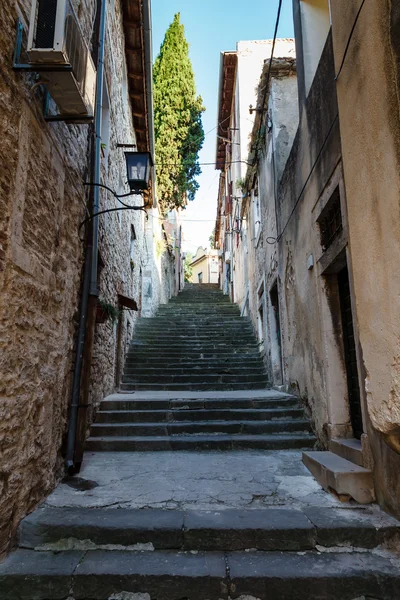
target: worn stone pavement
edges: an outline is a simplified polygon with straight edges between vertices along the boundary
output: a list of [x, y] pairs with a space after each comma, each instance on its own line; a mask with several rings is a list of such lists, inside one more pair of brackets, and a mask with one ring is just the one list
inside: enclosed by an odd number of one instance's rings
[[59, 485], [46, 501], [47, 506], [62, 507], [152, 508], [211, 510], [229, 508], [258, 508], [274, 506], [287, 506], [301, 508], [308, 506], [333, 507], [359, 506], [351, 503], [344, 504], [330, 494], [323, 491], [302, 463], [300, 451], [284, 451], [182, 452], [148, 452], [86, 453], [79, 477], [68, 479]]

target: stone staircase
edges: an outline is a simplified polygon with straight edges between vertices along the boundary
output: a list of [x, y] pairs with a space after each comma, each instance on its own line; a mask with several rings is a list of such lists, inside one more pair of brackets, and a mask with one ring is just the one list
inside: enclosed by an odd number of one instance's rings
[[[62, 505], [46, 503], [21, 522], [15, 550], [0, 566], [0, 600], [400, 600], [399, 522], [374, 507], [362, 506], [310, 496], [310, 477], [280, 455], [290, 456], [300, 464], [300, 454], [292, 449], [312, 447], [315, 440], [297, 397], [267, 389], [265, 375], [249, 325], [215, 288], [192, 286], [149, 321], [141, 323], [127, 362], [122, 392], [106, 398], [101, 405], [87, 445], [89, 451], [287, 449], [292, 452], [228, 452], [223, 455], [222, 477], [215, 464], [221, 453], [171, 454], [159, 468], [144, 465], [144, 474], [154, 492], [157, 505], [152, 504], [138, 481], [133, 456], [142, 464], [147, 454], [94, 454], [87, 456], [82, 471], [88, 478], [74, 478], [58, 487], [73, 487], [72, 496], [59, 489]], [[224, 487], [234, 480], [236, 498], [247, 494], [254, 484], [257, 492], [245, 507], [229, 508], [213, 485], [217, 476]], [[190, 469], [197, 486], [179, 497], [186, 484], [185, 477], [170, 482], [171, 473], [163, 474], [169, 460], [173, 470], [186, 469], [176, 458], [192, 458]], [[349, 442], [335, 449], [340, 455], [361, 461]], [[192, 326], [190, 321], [198, 316], [195, 299], [201, 293], [200, 323]], [[211, 509], [198, 510], [203, 497], [214, 500]], [[170, 486], [177, 490], [178, 501], [172, 508]], [[272, 504], [260, 504], [260, 487]], [[129, 507], [132, 495], [141, 502], [140, 508]], [[244, 470], [239, 461], [244, 456], [252, 458]], [[200, 461], [207, 458], [207, 471], [198, 470]], [[304, 453], [304, 462], [313, 462], [313, 453]], [[118, 495], [119, 486], [125, 486], [127, 497]], [[280, 483], [271, 484], [277, 468]], [[279, 491], [281, 486], [291, 488], [287, 494]], [[191, 499], [191, 509], [181, 498]], [[90, 460], [99, 460], [90, 468]]]
[[311, 449], [316, 441], [298, 398], [268, 389], [265, 371], [249, 320], [240, 317], [237, 307], [213, 285], [192, 285], [160, 310], [154, 318], [142, 319], [136, 327], [134, 341], [128, 355], [121, 393], [110, 396], [101, 403], [87, 443], [87, 449], [93, 451], [193, 450], [273, 449]]
[[134, 339], [128, 353], [121, 387], [121, 391], [136, 390], [194, 390], [198, 391], [213, 390], [259, 389], [267, 387], [268, 381], [257, 343], [249, 319], [240, 317], [239, 309], [219, 290], [218, 286], [210, 284], [197, 285], [191, 284], [167, 304], [160, 307], [155, 318], [141, 318], [136, 325]]
[[274, 507], [265, 509], [205, 511], [61, 508], [42, 507], [24, 520], [19, 529], [19, 547], [0, 567], [0, 600], [323, 600], [398, 600], [400, 596], [400, 560], [389, 550], [398, 542], [399, 524], [395, 519], [373, 510], [346, 510], [332, 508], [308, 507], [303, 509]]

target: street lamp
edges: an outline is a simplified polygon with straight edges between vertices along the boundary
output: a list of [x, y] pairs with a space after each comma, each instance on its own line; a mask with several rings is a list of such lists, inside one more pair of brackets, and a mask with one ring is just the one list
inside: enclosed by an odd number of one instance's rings
[[149, 184], [151, 169], [153, 166], [153, 161], [150, 152], [125, 152], [125, 156], [127, 169], [127, 176], [128, 182], [131, 192], [137, 192], [149, 189]]

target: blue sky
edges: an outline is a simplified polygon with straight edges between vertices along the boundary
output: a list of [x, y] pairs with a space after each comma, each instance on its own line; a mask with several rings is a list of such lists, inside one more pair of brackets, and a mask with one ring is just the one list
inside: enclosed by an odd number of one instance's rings
[[[217, 120], [218, 85], [220, 52], [235, 49], [237, 40], [271, 39], [273, 35], [278, 5], [278, 0], [254, 0], [247, 2], [236, 0], [205, 0], [198, 2], [191, 0], [152, 0], [153, 37], [154, 59], [157, 55], [166, 31], [176, 12], [181, 12], [181, 21], [185, 27], [186, 37], [190, 46], [190, 56], [194, 69], [198, 94], [202, 96], [206, 111], [203, 115], [203, 124], [205, 133], [216, 127]], [[184, 223], [185, 250], [194, 252], [199, 245], [206, 245], [213, 228], [216, 212], [218, 173], [213, 166], [202, 166], [203, 172], [199, 179], [200, 187], [195, 200], [189, 204], [182, 216]], [[292, 8], [292, 0], [283, 0], [283, 4], [278, 37], [293, 37]], [[214, 130], [206, 136], [205, 143], [200, 155], [200, 162], [214, 162], [216, 139]]]

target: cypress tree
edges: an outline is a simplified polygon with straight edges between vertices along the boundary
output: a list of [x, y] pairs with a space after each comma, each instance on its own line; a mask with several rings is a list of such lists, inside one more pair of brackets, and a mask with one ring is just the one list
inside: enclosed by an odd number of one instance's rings
[[184, 27], [180, 20], [180, 14], [178, 13], [167, 31], [154, 66], [154, 111], [157, 175], [157, 186], [161, 209], [165, 212], [174, 207], [184, 207], [188, 200], [193, 200], [199, 186], [196, 180], [201, 171], [198, 161], [198, 155], [204, 140], [204, 133], [201, 116], [204, 110], [202, 98], [196, 95], [195, 79], [189, 55], [189, 46], [185, 37]]

